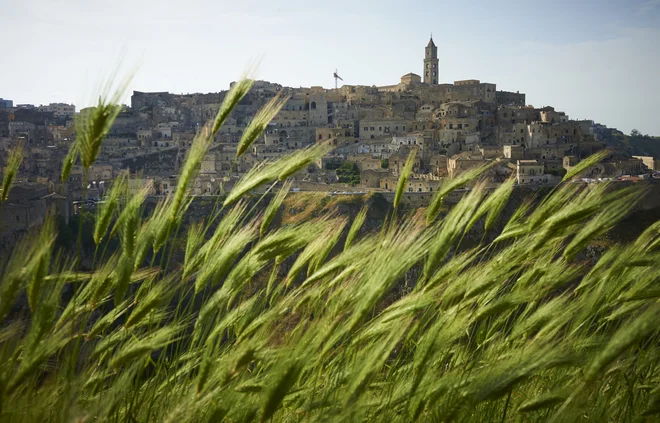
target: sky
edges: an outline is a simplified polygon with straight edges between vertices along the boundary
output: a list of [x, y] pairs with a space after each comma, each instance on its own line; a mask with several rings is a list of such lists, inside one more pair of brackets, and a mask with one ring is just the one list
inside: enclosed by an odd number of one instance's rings
[[0, 26], [4, 35], [0, 59], [0, 97], [13, 100], [15, 104], [75, 103], [78, 108], [92, 104], [108, 80], [121, 81], [132, 74], [124, 101], [128, 102], [132, 90], [180, 93], [224, 91], [248, 69], [256, 69], [256, 78], [295, 87], [317, 85], [334, 88], [333, 72], [336, 68], [347, 85], [391, 85], [408, 72], [422, 73], [424, 49], [431, 33], [438, 48], [441, 84], [469, 78], [497, 84], [498, 90], [519, 91], [527, 94], [527, 103], [539, 107], [550, 105], [576, 119], [588, 119], [629, 132], [635, 128], [648, 135], [660, 135], [660, 109], [656, 101], [660, 94], [660, 0], [484, 1], [460, 0], [445, 1], [339, 0], [328, 1], [270, 0], [111, 0], [0, 0]]

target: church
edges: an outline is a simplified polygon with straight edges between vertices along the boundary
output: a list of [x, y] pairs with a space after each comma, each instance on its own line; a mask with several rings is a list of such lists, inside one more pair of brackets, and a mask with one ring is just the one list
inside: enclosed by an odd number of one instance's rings
[[490, 83], [483, 83], [479, 80], [473, 79], [454, 81], [454, 83], [440, 83], [440, 75], [438, 49], [431, 37], [425, 48], [423, 63], [423, 76], [411, 72], [402, 76], [399, 84], [377, 87], [378, 92], [411, 93], [425, 103], [467, 102], [480, 101], [491, 103], [513, 104], [521, 106], [525, 105], [525, 95], [520, 93], [500, 92], [496, 91], [496, 84]]
[[421, 76], [412, 72], [402, 76], [400, 83], [395, 85], [378, 87], [378, 91], [385, 92], [402, 92], [410, 90], [414, 86], [420, 85], [422, 83], [430, 86], [434, 85], [438, 85], [439, 77], [439, 61], [437, 53], [438, 50], [431, 35], [431, 37], [425, 49], [425, 54], [423, 62], [423, 83]]
[[433, 41], [432, 35], [428, 44], [425, 49], [424, 66], [424, 83], [431, 85], [437, 85], [439, 78], [439, 62], [437, 54], [437, 48]]

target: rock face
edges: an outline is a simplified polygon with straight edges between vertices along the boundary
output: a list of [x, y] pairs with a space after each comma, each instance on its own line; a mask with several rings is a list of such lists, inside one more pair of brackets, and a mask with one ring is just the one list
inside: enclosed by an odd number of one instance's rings
[[7, 260], [12, 252], [14, 247], [17, 243], [23, 236], [27, 234], [27, 231], [17, 231], [6, 235], [0, 238], [0, 260]]
[[[380, 194], [348, 195], [334, 195], [318, 192], [293, 192], [288, 195], [273, 222], [273, 226], [291, 224], [317, 217], [332, 215], [347, 217], [351, 223], [366, 203], [368, 207], [366, 219], [358, 233], [358, 237], [379, 231], [392, 213], [392, 206], [386, 197]], [[582, 252], [575, 259], [587, 265], [592, 265], [613, 245], [634, 241], [647, 228], [660, 219], [660, 204], [655, 204], [659, 201], [660, 193], [654, 192], [660, 189], [660, 184], [649, 185], [650, 192], [642, 200], [639, 207], [627, 217], [604, 235], [595, 240]], [[482, 242], [489, 242], [495, 239], [506, 223], [522, 203], [533, 197], [535, 202], [539, 202], [547, 192], [531, 191], [520, 189], [513, 192], [499, 219], [488, 233], [484, 233], [484, 221], [480, 219], [462, 239], [459, 251], [469, 249]], [[186, 214], [176, 242], [182, 248], [175, 248], [173, 260], [178, 261], [183, 259], [182, 251], [185, 247], [187, 228], [191, 223], [207, 221], [217, 212], [220, 217], [211, 223], [211, 233], [228, 210], [221, 207], [224, 197], [212, 196], [200, 196], [194, 198]], [[256, 195], [246, 198], [251, 215], [248, 218], [256, 217], [264, 211], [274, 194], [270, 193], [263, 198]], [[0, 259], [6, 260], [23, 233], [14, 233], [0, 239]], [[424, 212], [424, 208], [418, 208], [404, 202], [397, 214], [411, 218]], [[145, 216], [151, 214], [161, 197], [149, 197], [144, 204]], [[349, 227], [349, 222], [343, 233], [336, 249], [331, 254], [339, 253]], [[450, 204], [441, 208], [440, 219], [447, 213], [452, 205]]]
[[[364, 205], [368, 205], [367, 217], [359, 235], [380, 230], [387, 217], [392, 214], [392, 206], [386, 197], [380, 194], [350, 195], [333, 195], [317, 192], [291, 192], [286, 198], [274, 222], [275, 225], [299, 222], [309, 218], [325, 216], [331, 213], [349, 218], [352, 222]], [[636, 210], [599, 240], [600, 246], [591, 248], [595, 255], [601, 248], [615, 243], [632, 241], [649, 226], [660, 219], [660, 204], [654, 204], [660, 200], [660, 184], [649, 185], [651, 192], [644, 196]], [[530, 199], [537, 204], [549, 193], [549, 188], [544, 191], [520, 189], [515, 189], [512, 194], [499, 219], [488, 233], [484, 234], [484, 223], [482, 218], [463, 238], [464, 247], [467, 248], [479, 242], [488, 242], [494, 240], [509, 219], [522, 204]], [[184, 219], [184, 225], [210, 218], [214, 212], [220, 209], [223, 198], [212, 196], [195, 197]], [[252, 209], [253, 216], [263, 212], [273, 197], [272, 193], [261, 199], [257, 196], [248, 199], [248, 210]], [[403, 202], [399, 215], [422, 213], [426, 210]], [[153, 197], [148, 199], [145, 208], [145, 213], [151, 213], [159, 198]], [[441, 210], [440, 219], [445, 215], [453, 205], [449, 204]], [[223, 210], [220, 214], [221, 218], [227, 211]], [[180, 233], [186, 232], [184, 227]]]

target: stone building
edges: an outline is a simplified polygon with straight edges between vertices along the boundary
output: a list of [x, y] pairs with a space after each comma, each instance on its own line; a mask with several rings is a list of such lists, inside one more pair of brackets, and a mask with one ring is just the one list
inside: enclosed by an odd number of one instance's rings
[[[404, 193], [414, 193], [433, 192], [437, 191], [441, 183], [440, 178], [422, 178], [421, 175], [411, 175], [404, 187]], [[380, 188], [383, 190], [392, 191], [396, 190], [398, 183], [398, 177], [392, 175], [388, 175], [380, 178]]]
[[381, 169], [382, 163], [381, 158], [375, 158], [370, 154], [347, 154], [347, 160], [356, 163], [360, 171], [372, 170], [376, 170]]
[[407, 127], [409, 127], [409, 120], [399, 119], [397, 120], [360, 120], [360, 138], [366, 139], [384, 136], [390, 136], [395, 134], [399, 134], [407, 132]]
[[437, 54], [437, 48], [433, 41], [432, 36], [428, 44], [425, 49], [423, 81], [429, 85], [437, 85], [439, 80], [439, 62]]
[[49, 192], [48, 186], [38, 183], [29, 182], [16, 184], [12, 187], [6, 202], [0, 210], [0, 235], [6, 235], [18, 231], [22, 231], [41, 224], [48, 215], [55, 214], [63, 216], [68, 224], [70, 213], [70, 205], [68, 199], [54, 192]]
[[459, 174], [466, 170], [478, 167], [486, 163], [486, 161], [482, 155], [479, 153], [462, 152], [464, 153], [457, 154], [448, 159], [447, 170], [448, 168], [448, 174], [450, 178], [455, 178]]
[[[543, 183], [544, 177], [544, 166], [536, 160], [516, 160], [516, 176], [518, 184], [536, 184]], [[545, 175], [545, 180], [547, 184], [547, 175]]]
[[633, 158], [641, 160], [648, 170], [652, 171], [659, 170], [660, 170], [660, 161], [650, 156], [632, 156]]
[[201, 163], [200, 172], [202, 174], [210, 174], [215, 175], [217, 171], [216, 164], [216, 152], [210, 152], [206, 154]]
[[414, 73], [411, 72], [401, 77], [401, 84], [412, 85], [421, 83], [421, 77], [418, 75]]
[[524, 154], [524, 148], [520, 145], [503, 145], [503, 154], [504, 158], [513, 160], [517, 160], [522, 159]]
[[72, 119], [75, 114], [75, 106], [63, 103], [51, 103], [48, 105], [43, 105], [38, 107], [37, 110], [49, 113], [53, 113], [54, 118], [65, 118]]
[[505, 91], [496, 91], [496, 101], [498, 105], [502, 105], [507, 106], [511, 105], [520, 106], [525, 106], [525, 95], [518, 92], [514, 93]]
[[[388, 179], [394, 179], [391, 172], [387, 169], [369, 169], [367, 170], [362, 170], [360, 174], [360, 186], [368, 188], [381, 188], [381, 180]], [[388, 190], [390, 185], [388, 184]]]

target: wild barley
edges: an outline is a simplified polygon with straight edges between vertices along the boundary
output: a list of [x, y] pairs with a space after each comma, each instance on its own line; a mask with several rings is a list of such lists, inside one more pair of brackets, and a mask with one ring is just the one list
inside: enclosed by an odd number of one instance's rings
[[455, 178], [445, 181], [434, 195], [432, 200], [427, 210], [427, 224], [431, 224], [437, 217], [440, 210], [440, 207], [445, 196], [460, 187], [465, 185], [474, 180], [489, 169], [492, 165], [492, 164], [468, 170], [460, 174]]
[[271, 163], [264, 162], [248, 170], [227, 196], [223, 205], [226, 206], [233, 204], [250, 191], [262, 185], [275, 179], [284, 180], [312, 163], [317, 159], [330, 152], [333, 148], [332, 144], [327, 143], [325, 144], [319, 144], [283, 157]]
[[569, 170], [567, 172], [562, 179], [562, 182], [569, 180], [580, 174], [582, 172], [601, 161], [609, 155], [612, 154], [612, 151], [608, 149], [604, 149], [590, 156], [573, 167]]
[[355, 239], [359, 230], [360, 230], [364, 223], [365, 222], [368, 210], [368, 206], [366, 204], [355, 217], [348, 232], [344, 246], [344, 250], [348, 249]]
[[290, 190], [293, 183], [292, 181], [286, 181], [280, 188], [277, 194], [273, 198], [266, 209], [263, 216], [260, 229], [260, 236], [263, 237], [266, 231], [273, 220], [275, 216], [286, 196]]
[[265, 130], [267, 125], [279, 112], [289, 99], [279, 94], [274, 97], [258, 112], [248, 125], [243, 134], [238, 144], [236, 155], [237, 159], [246, 152], [252, 144]]
[[7, 201], [12, 184], [17, 174], [24, 157], [24, 146], [21, 141], [10, 153], [4, 170], [4, 174], [1, 197], [3, 203]]
[[249, 91], [254, 81], [250, 77], [245, 76], [232, 87], [227, 94], [213, 122], [212, 131], [213, 136], [215, 136], [233, 110]]
[[397, 209], [402, 195], [409, 178], [411, 172], [418, 152], [417, 148], [413, 148], [410, 152], [403, 167], [398, 181], [393, 204], [395, 210]]
[[127, 195], [128, 183], [127, 175], [123, 172], [119, 177], [114, 180], [112, 186], [109, 191], [106, 199], [97, 210], [97, 215], [95, 225], [93, 238], [95, 243], [98, 245], [105, 235], [110, 225], [111, 220], [115, 213], [115, 210], [118, 209], [118, 202], [120, 197]]

